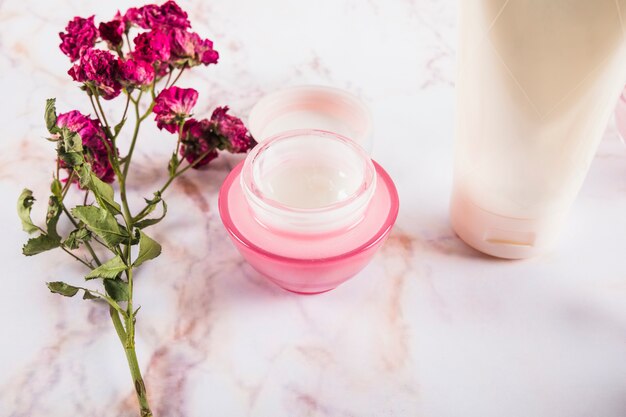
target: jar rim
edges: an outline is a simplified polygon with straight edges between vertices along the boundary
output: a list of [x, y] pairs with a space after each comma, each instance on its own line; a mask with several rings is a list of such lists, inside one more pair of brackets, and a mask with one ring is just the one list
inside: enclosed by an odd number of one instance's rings
[[[299, 129], [282, 132], [269, 138], [256, 146], [245, 159], [241, 174], [241, 184], [247, 194], [253, 197], [257, 202], [283, 212], [297, 214], [312, 214], [328, 212], [348, 206], [372, 190], [375, 185], [376, 177], [376, 170], [371, 159], [365, 150], [357, 143], [351, 139], [333, 132], [315, 129]], [[268, 196], [255, 181], [254, 170], [255, 163], [259, 160], [267, 149], [278, 143], [303, 136], [321, 137], [340, 142], [352, 150], [364, 164], [363, 180], [357, 189], [347, 197], [333, 203], [317, 207], [309, 208], [295, 207], [281, 202]]]

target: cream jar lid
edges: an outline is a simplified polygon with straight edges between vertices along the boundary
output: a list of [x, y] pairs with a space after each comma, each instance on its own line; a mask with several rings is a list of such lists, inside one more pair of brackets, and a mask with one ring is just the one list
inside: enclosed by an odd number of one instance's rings
[[369, 110], [362, 100], [347, 91], [331, 87], [310, 85], [293, 87], [271, 93], [262, 98], [251, 110], [248, 123], [249, 130], [256, 141], [260, 143], [276, 135], [293, 130], [312, 129], [330, 132], [349, 138], [361, 146], [367, 153], [371, 153], [372, 147], [372, 118]]

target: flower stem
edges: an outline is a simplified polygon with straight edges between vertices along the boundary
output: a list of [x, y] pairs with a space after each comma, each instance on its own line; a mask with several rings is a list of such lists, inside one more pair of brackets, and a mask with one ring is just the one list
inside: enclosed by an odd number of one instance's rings
[[84, 265], [90, 269], [93, 269], [93, 266], [89, 263], [85, 261], [79, 257], [75, 255], [69, 250], [64, 246], [62, 245], [59, 247], [65, 252]]
[[167, 88], [174, 86], [181, 76], [185, 70], [186, 68], [186, 64], [184, 64], [182, 68], [181, 68], [179, 73], [178, 74], [169, 86], [166, 85], [166, 89]]
[[[121, 121], [123, 122], [126, 118], [127, 113], [131, 99], [131, 97], [130, 93], [127, 93], [127, 98], [124, 111], [122, 117]], [[115, 134], [116, 138], [119, 133], [119, 132]]]
[[122, 203], [123, 211], [123, 215], [129, 234], [132, 232], [132, 221], [133, 217], [131, 214], [127, 199], [126, 190], [126, 179], [134, 151], [141, 123], [141, 119], [139, 115], [139, 105], [140, 95], [135, 103], [134, 102], [136, 121], [134, 131], [129, 150], [124, 164], [123, 171], [119, 172], [118, 177], [120, 188], [120, 196]]
[[135, 349], [133, 348], [125, 348], [126, 355], [137, 397], [140, 407], [141, 417], [152, 417], [152, 413], [148, 402], [145, 384], [141, 375], [137, 360]]
[[98, 94], [95, 94], [96, 103], [101, 115], [108, 137], [112, 139], [113, 140], [115, 139], [112, 134], [110, 128], [110, 126], [107, 119], [100, 101], [99, 96]]
[[[152, 417], [152, 413], [147, 399], [147, 395], [144, 382], [138, 364], [134, 343], [134, 337], [125, 331], [118, 312], [111, 306], [109, 310], [114, 327], [121, 342], [124, 348], [131, 375], [140, 407], [141, 417]], [[127, 343], [132, 339], [133, 339], [131, 344]], [[132, 316], [129, 320], [133, 320]]]
[[182, 140], [184, 125], [185, 125], [185, 121], [184, 120], [180, 122], [180, 124], [178, 133], [178, 137], [176, 147], [176, 152], [175, 150], [176, 155], [178, 155], [180, 151], [180, 145]]
[[[194, 162], [189, 164], [179, 171], [169, 177], [167, 181], [157, 193], [160, 197], [164, 193], [174, 180], [187, 171], [195, 166], [200, 162], [213, 151], [211, 150], [200, 155]], [[141, 220], [149, 213], [148, 210], [151, 204], [147, 204], [133, 219], [133, 222], [137, 222]], [[177, 169], [180, 165], [180, 162], [177, 167]]]
[[[126, 271], [128, 290], [128, 297], [126, 311], [123, 315], [125, 320], [123, 325], [120, 317], [119, 312], [111, 308], [110, 313], [115, 329], [124, 348], [128, 364], [140, 409], [140, 417], [152, 417], [152, 413], [149, 405], [145, 386], [138, 363], [135, 348], [135, 317], [133, 309], [133, 271], [131, 267]], [[128, 153], [125, 159], [123, 168], [120, 172], [118, 165], [118, 178], [120, 189], [120, 197], [123, 209], [123, 215], [129, 235], [132, 236], [134, 227], [133, 218], [129, 208], [126, 190], [126, 182], [141, 123], [145, 117], [140, 116], [139, 108], [141, 96], [141, 92], [135, 101], [133, 100], [136, 121]], [[130, 239], [126, 244], [124, 250], [125, 262], [131, 266], [131, 245]], [[130, 94], [127, 105], [130, 101]]]
[[138, 136], [139, 130], [141, 123], [141, 118], [139, 114], [139, 100], [141, 96], [139, 96], [138, 101], [134, 104], [136, 121], [134, 130], [131, 142], [128, 153], [125, 160], [124, 167], [122, 174], [125, 178], [127, 176], [130, 164], [134, 151]]
[[92, 108], [97, 119], [100, 121], [101, 125], [103, 125], [102, 119], [96, 107], [95, 103], [93, 99], [93, 95], [92, 94], [88, 94], [88, 97], [90, 101]]
[[[96, 91], [92, 89], [89, 98], [94, 112], [100, 123], [104, 127], [107, 138], [111, 139], [111, 145], [104, 139], [103, 143], [107, 150], [109, 160], [118, 180], [120, 189], [120, 198], [122, 205], [122, 215], [129, 236], [133, 236], [134, 228], [134, 220], [129, 207], [126, 189], [126, 185], [130, 164], [135, 148], [141, 123], [146, 119], [151, 112], [154, 105], [154, 99], [144, 115], [140, 115], [140, 102], [143, 92], [140, 92], [135, 100], [128, 91], [122, 121], [126, 117], [130, 102], [132, 101], [136, 118], [134, 130], [128, 153], [123, 160], [123, 168], [116, 146], [116, 141], [119, 131], [113, 134]], [[119, 339], [124, 349], [131, 376], [140, 408], [140, 417], [152, 417], [153, 415], [149, 405], [145, 386], [138, 363], [135, 348], [135, 311], [133, 311], [133, 272], [132, 266], [126, 271], [128, 290], [128, 297], [125, 311], [120, 307], [117, 302], [105, 294], [95, 293], [108, 302], [111, 319]], [[131, 266], [131, 238], [124, 246], [123, 255], [127, 265]], [[101, 264], [88, 242], [85, 242], [94, 261], [99, 265]], [[93, 270], [93, 265], [87, 263], [62, 247], [66, 252]], [[118, 248], [108, 248], [118, 255], [122, 254], [122, 250]], [[75, 223], [70, 213], [62, 206], [69, 218]], [[151, 91], [154, 98], [154, 83]], [[67, 182], [72, 183], [71, 179]]]
[[130, 54], [132, 53], [132, 49], [130, 39], [127, 32], [126, 31], [125, 35], [127, 47], [129, 51], [129, 55]]
[[73, 183], [75, 172], [72, 170], [70, 173], [66, 183], [61, 193], [61, 199], [62, 201], [65, 197], [70, 187]]

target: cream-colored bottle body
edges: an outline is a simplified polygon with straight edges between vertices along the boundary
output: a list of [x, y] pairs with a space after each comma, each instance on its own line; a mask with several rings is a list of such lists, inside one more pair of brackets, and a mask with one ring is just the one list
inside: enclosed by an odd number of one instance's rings
[[542, 253], [553, 245], [567, 212], [580, 188], [613, 108], [626, 80], [626, 41], [622, 18], [626, 18], [626, 0], [464, 0], [460, 2], [460, 31], [456, 146], [455, 153], [455, 183], [451, 205], [452, 224], [456, 231], [467, 243], [484, 252], [505, 258], [523, 258]]

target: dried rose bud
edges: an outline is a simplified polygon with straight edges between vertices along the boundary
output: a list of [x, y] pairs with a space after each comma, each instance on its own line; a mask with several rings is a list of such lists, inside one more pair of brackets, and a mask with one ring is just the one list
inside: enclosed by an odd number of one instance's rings
[[118, 80], [119, 65], [116, 57], [108, 51], [93, 49], [89, 49], [81, 56], [80, 61], [71, 68], [67, 73], [75, 80], [93, 86], [104, 99], [109, 100], [118, 96], [121, 90], [121, 85]]
[[149, 63], [131, 58], [129, 59], [120, 61], [119, 77], [121, 84], [128, 88], [142, 88], [151, 85], [155, 77], [155, 72], [153, 66]]
[[204, 119], [199, 121], [195, 119], [189, 119], [184, 124], [182, 133], [180, 155], [184, 158], [191, 164], [195, 164], [193, 168], [197, 169], [208, 164], [213, 159], [217, 158], [218, 154], [214, 140], [210, 120]]
[[[106, 142], [111, 149], [113, 145], [106, 136], [98, 120], [92, 119], [75, 110], [58, 115], [57, 120], [57, 126], [61, 128], [66, 128], [80, 135], [82, 142], [85, 160], [89, 163], [94, 174], [103, 181], [109, 183], [113, 182], [115, 177], [113, 169], [108, 158], [107, 150], [104, 142]], [[59, 160], [59, 163], [62, 168], [67, 168], [63, 160]]]
[[200, 62], [205, 65], [214, 64], [218, 62], [219, 57], [219, 53], [213, 49], [213, 42], [208, 39], [202, 39], [196, 35], [195, 40], [195, 52]]
[[229, 108], [226, 106], [222, 107], [217, 107], [214, 111], [211, 117], [211, 122], [214, 133], [220, 138], [221, 145], [220, 149], [225, 149], [232, 153], [244, 153], [253, 147], [256, 143], [243, 123], [239, 118], [227, 114]]
[[82, 18], [77, 16], [66, 25], [65, 32], [58, 33], [62, 41], [60, 45], [61, 51], [70, 58], [72, 62], [73, 62], [79, 59], [85, 51], [91, 48], [95, 45], [98, 35], [98, 31], [95, 26], [94, 21], [94, 16], [87, 18]]
[[170, 43], [171, 56], [170, 61], [171, 65], [178, 68], [196, 66], [202, 64], [207, 65], [217, 63], [219, 56], [218, 52], [213, 49], [213, 42], [208, 39], [202, 39], [197, 33], [175, 28], [168, 31]]
[[145, 29], [164, 28], [168, 28], [172, 27], [177, 28], [186, 29], [191, 26], [186, 12], [181, 9], [176, 2], [170, 0], [160, 6], [153, 4], [148, 5], [138, 8], [131, 8], [125, 13], [124, 18], [129, 24], [133, 24]]
[[136, 36], [133, 41], [135, 45], [133, 56], [136, 59], [151, 63], [166, 62], [170, 59], [170, 41], [168, 37], [164, 32], [157, 30], [152, 30], [152, 31], [141, 33]]
[[185, 89], [174, 86], [164, 90], [156, 97], [153, 111], [156, 115], [157, 126], [161, 129], [165, 128], [168, 132], [175, 133], [180, 123], [187, 118], [191, 116], [192, 110], [196, 103], [198, 96], [198, 92], [193, 89]]
[[123, 41], [123, 36], [126, 30], [126, 24], [123, 19], [119, 11], [118, 11], [114, 19], [108, 22], [101, 22], [98, 28], [101, 38], [108, 43], [109, 47], [116, 49], [122, 45]]

